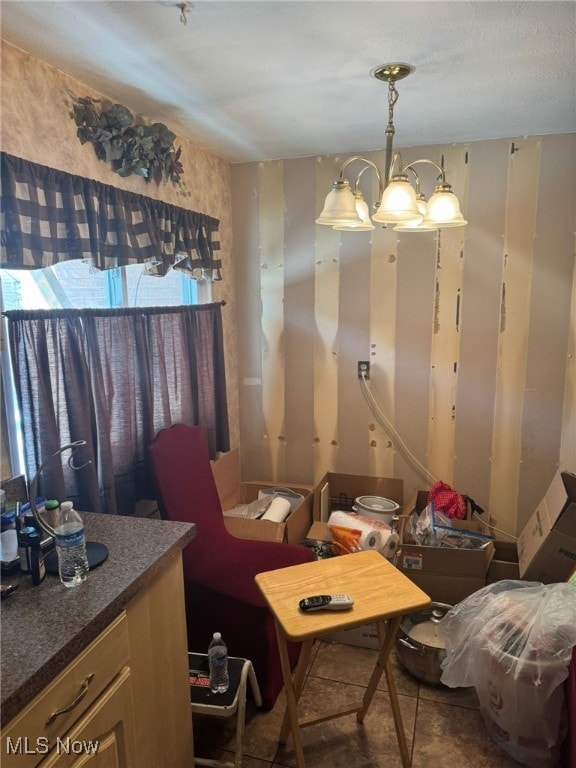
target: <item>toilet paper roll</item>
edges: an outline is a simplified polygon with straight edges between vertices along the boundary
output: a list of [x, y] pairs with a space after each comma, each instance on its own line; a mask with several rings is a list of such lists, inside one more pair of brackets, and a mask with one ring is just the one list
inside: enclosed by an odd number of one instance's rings
[[357, 516], [341, 511], [332, 512], [328, 520], [328, 526], [335, 526], [359, 531], [361, 533], [358, 543], [360, 550], [373, 550], [380, 551], [385, 545], [385, 539], [381, 531], [376, 529], [366, 522], [362, 520]]
[[390, 534], [387, 538], [384, 539], [382, 548], [379, 551], [384, 557], [389, 559], [393, 557], [396, 553], [400, 542], [398, 534]]
[[283, 522], [289, 514], [291, 510], [291, 505], [289, 500], [278, 496], [273, 499], [264, 515], [259, 519], [268, 520], [275, 522]]

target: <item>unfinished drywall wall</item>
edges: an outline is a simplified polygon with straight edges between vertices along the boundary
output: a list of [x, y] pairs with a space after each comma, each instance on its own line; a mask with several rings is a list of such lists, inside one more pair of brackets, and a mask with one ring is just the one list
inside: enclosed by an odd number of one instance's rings
[[[464, 145], [403, 149], [404, 163], [423, 156], [443, 164], [470, 224], [436, 233], [407, 234], [380, 227], [371, 232], [341, 232], [313, 223], [345, 157], [319, 157], [231, 166], [238, 310], [240, 430], [244, 479], [266, 475], [283, 482], [316, 483], [326, 470], [404, 478], [406, 496], [439, 478], [476, 500], [505, 532], [517, 532], [542, 496], [557, 466], [576, 472], [574, 322], [575, 136], [563, 135], [495, 140]], [[377, 405], [373, 406], [356, 372], [359, 360], [371, 360], [370, 388]], [[376, 180], [364, 180], [364, 197], [374, 200]], [[429, 195], [435, 180], [422, 177], [423, 190]], [[382, 168], [383, 153], [366, 155]], [[398, 437], [429, 474], [407, 455]]]
[[[223, 281], [213, 283], [213, 301], [226, 301], [223, 312], [231, 446], [239, 445], [235, 312], [234, 271], [231, 252], [232, 242], [229, 163], [195, 146], [180, 136], [175, 141], [175, 146], [182, 146], [181, 160], [184, 168], [182, 189], [168, 182], [158, 185], [133, 175], [123, 178], [112, 171], [108, 164], [98, 160], [91, 144], [81, 145], [76, 135], [76, 126], [69, 113], [74, 100], [79, 97], [106, 98], [74, 79], [2, 41], [1, 126], [2, 151], [34, 162], [135, 192], [185, 208], [207, 214], [220, 220], [220, 235]], [[9, 459], [2, 440], [1, 472], [2, 480], [10, 476]], [[170, 114], [162, 120], [170, 128]]]

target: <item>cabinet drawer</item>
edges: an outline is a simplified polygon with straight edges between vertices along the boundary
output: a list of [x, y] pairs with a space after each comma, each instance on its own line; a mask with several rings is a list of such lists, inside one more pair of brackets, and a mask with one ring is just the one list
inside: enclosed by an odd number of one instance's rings
[[137, 765], [135, 758], [133, 730], [133, 716], [129, 669], [126, 666], [87, 713], [78, 721], [67, 735], [63, 743], [57, 745], [47, 758], [41, 762], [38, 768], [112, 768], [126, 768]]
[[78, 720], [129, 661], [129, 647], [126, 616], [124, 612], [110, 625], [23, 710], [8, 725], [2, 732], [2, 768], [33, 768], [54, 747], [58, 738], [62, 738], [74, 723]]

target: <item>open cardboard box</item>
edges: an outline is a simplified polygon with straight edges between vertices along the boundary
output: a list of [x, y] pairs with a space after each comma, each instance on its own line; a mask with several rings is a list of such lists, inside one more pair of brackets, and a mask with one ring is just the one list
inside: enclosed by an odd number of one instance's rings
[[281, 523], [265, 520], [249, 519], [225, 516], [224, 519], [227, 530], [238, 538], [285, 542], [296, 545], [305, 538], [312, 522], [313, 504], [313, 486], [305, 485], [296, 486], [278, 483], [260, 481], [242, 482], [240, 478], [240, 463], [239, 448], [219, 455], [217, 460], [211, 462], [212, 470], [223, 511], [230, 510], [240, 505], [249, 503], [256, 500], [260, 490], [278, 487], [287, 487], [304, 497], [300, 505], [292, 511], [286, 520]]
[[487, 574], [486, 583], [489, 584], [504, 580], [516, 580], [520, 579], [519, 570], [518, 555], [516, 542], [504, 541], [495, 540], [494, 545], [495, 551], [494, 556], [489, 566]]
[[568, 578], [576, 562], [576, 475], [568, 472], [557, 471], [544, 497], [522, 531], [517, 542], [520, 577], [526, 580], [547, 583], [563, 582]]
[[351, 511], [355, 498], [362, 496], [378, 496], [390, 499], [401, 506], [397, 514], [402, 514], [404, 490], [403, 480], [390, 478], [362, 475], [345, 474], [332, 472], [327, 472], [317, 485], [314, 492], [314, 520], [325, 522], [329, 519], [330, 512], [336, 510]]
[[[416, 545], [405, 542], [405, 534], [408, 518], [408, 514], [400, 518], [400, 550], [397, 559], [397, 567], [435, 601], [454, 605], [486, 585], [487, 572], [494, 555], [494, 543], [490, 542], [484, 550], [457, 549]], [[427, 505], [428, 491], [417, 491], [406, 508], [410, 511], [414, 509], [423, 510]], [[482, 524], [476, 521], [464, 520], [454, 520], [454, 527], [482, 533]]]

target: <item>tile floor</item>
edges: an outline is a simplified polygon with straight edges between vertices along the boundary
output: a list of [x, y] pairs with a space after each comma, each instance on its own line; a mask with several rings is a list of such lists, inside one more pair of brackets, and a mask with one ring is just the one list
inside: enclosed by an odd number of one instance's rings
[[[451, 689], [421, 684], [401, 668], [394, 655], [394, 670], [408, 745], [412, 756], [412, 768], [519, 768], [519, 764], [502, 751], [487, 735], [474, 689]], [[402, 768], [392, 717], [383, 676], [362, 726], [351, 715], [303, 729], [304, 752], [307, 768]], [[337, 643], [320, 641], [315, 644], [298, 711], [303, 715], [360, 702], [374, 664], [376, 651]], [[259, 711], [249, 699], [247, 708], [243, 768], [293, 768], [295, 761], [290, 738], [285, 746], [279, 746], [277, 739], [285, 707], [283, 692], [270, 712]], [[197, 756], [233, 761], [235, 719], [194, 716], [195, 752]]]

